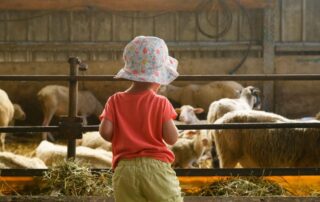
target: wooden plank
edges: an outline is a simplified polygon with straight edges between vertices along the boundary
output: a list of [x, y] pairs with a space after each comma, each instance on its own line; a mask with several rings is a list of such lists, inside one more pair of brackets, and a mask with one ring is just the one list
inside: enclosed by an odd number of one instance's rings
[[196, 34], [195, 29], [196, 25], [195, 18], [195, 14], [193, 13], [186, 12], [183, 12], [179, 13], [179, 25], [178, 23], [179, 29], [179, 40], [184, 41], [195, 41], [196, 39]]
[[[240, 22], [239, 37], [240, 41], [245, 41], [249, 40], [256, 41], [260, 41], [262, 40], [263, 20], [263, 11], [261, 10], [246, 10], [245, 12], [241, 11], [240, 18]], [[250, 29], [249, 23], [251, 23], [252, 28]], [[249, 16], [249, 21], [248, 19]]]
[[[119, 1], [111, 0], [67, 0], [69, 1], [61, 0], [27, 0], [29, 1], [21, 0], [2, 0], [0, 5], [0, 9], [29, 10], [54, 10], [77, 9], [86, 9], [90, 7], [109, 10], [120, 11], [192, 11], [196, 9], [199, 3], [199, 0], [137, 0], [117, 0]], [[272, 6], [268, 0], [241, 0], [240, 2], [245, 6], [251, 8], [260, 8], [268, 6]], [[233, 5], [234, 0], [225, 0], [229, 5]]]
[[175, 39], [175, 14], [173, 13], [169, 13], [171, 14], [161, 15], [155, 18], [155, 24], [154, 22], [155, 30], [155, 35], [165, 40], [166, 41], [174, 41]]
[[67, 12], [56, 12], [58, 13], [53, 13], [52, 15], [50, 27], [50, 39], [53, 41], [69, 41], [70, 36], [69, 35], [69, 13]]
[[320, 1], [318, 0], [310, 0], [306, 1], [306, 11], [307, 9], [306, 16], [306, 40], [309, 41], [315, 41], [319, 42], [320, 40], [320, 36], [319, 38], [320, 32], [320, 14], [319, 10], [320, 6]]
[[[36, 18], [32, 18], [31, 20], [28, 20], [28, 41], [48, 41], [48, 18], [46, 17], [40, 17]], [[35, 12], [30, 12], [29, 15], [30, 16], [40, 15], [44, 13], [43, 12], [37, 11]]]
[[126, 12], [114, 12], [113, 31], [113, 40], [116, 41], [128, 41], [132, 39], [133, 37], [133, 24], [132, 13]]
[[[275, 73], [275, 64], [274, 59], [275, 55], [274, 48], [274, 9], [270, 8], [266, 8], [264, 11], [264, 17], [263, 34], [264, 32], [263, 41], [263, 73], [266, 74], [271, 74]], [[262, 109], [266, 111], [270, 111], [273, 112], [275, 108], [274, 95], [275, 94], [274, 90], [274, 81], [265, 81], [267, 82], [263, 82], [263, 100], [262, 105], [263, 105]]]
[[[210, 35], [214, 36], [217, 34], [218, 24], [219, 23], [218, 12], [217, 10], [212, 10], [214, 11], [207, 12], [203, 12], [198, 15], [199, 27], [206, 33]], [[198, 41], [205, 40], [207, 41], [208, 40], [216, 41], [216, 39], [211, 37], [209, 37], [199, 31], [199, 30], [196, 26], [196, 33], [197, 39]]]
[[142, 35], [147, 36], [154, 35], [154, 22], [152, 17], [150, 16], [155, 16], [158, 14], [154, 13], [148, 13], [142, 12], [144, 13], [139, 12], [138, 13], [134, 13], [135, 18], [133, 20], [134, 25], [133, 26], [133, 36], [137, 36]]
[[92, 23], [92, 35], [93, 33], [92, 40], [95, 41], [111, 41], [112, 37], [112, 14], [108, 12], [95, 12]]
[[283, 0], [283, 4], [282, 27], [282, 40], [285, 41], [300, 41], [302, 37], [301, 34], [301, 27], [302, 23], [301, 20], [302, 16], [301, 9], [301, 0]]
[[275, 15], [275, 19], [274, 24], [275, 22], [274, 31], [274, 40], [277, 41], [281, 41], [281, 19], [282, 15], [281, 8], [281, 1], [283, 0], [279, 0], [275, 2], [275, 8], [274, 6]]
[[11, 62], [26, 62], [27, 60], [27, 56], [26, 52], [23, 52], [19, 51], [17, 52], [12, 52], [11, 55]]
[[90, 41], [91, 37], [90, 39], [91, 21], [91, 17], [90, 12], [72, 12], [72, 21], [70, 25], [72, 32], [71, 31], [73, 41]]
[[218, 28], [219, 32], [223, 32], [227, 27], [227, 31], [220, 37], [219, 36], [219, 41], [234, 41], [238, 40], [238, 36], [237, 32], [238, 28], [238, 20], [237, 10], [231, 11], [233, 10], [219, 10], [219, 15]]
[[0, 12], [0, 41], [5, 41], [6, 39], [7, 28], [5, 20], [6, 20], [7, 16], [7, 12]]
[[23, 20], [15, 21], [18, 19], [24, 19], [28, 17], [27, 12], [8, 12], [8, 20], [12, 20], [7, 22], [7, 41], [26, 41], [27, 39], [27, 20]]

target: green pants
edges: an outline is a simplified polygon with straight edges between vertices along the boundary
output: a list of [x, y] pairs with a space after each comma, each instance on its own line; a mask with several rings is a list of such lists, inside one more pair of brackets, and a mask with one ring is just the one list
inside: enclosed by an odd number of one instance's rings
[[116, 168], [114, 172], [113, 179], [113, 183], [114, 195], [116, 202], [181, 202], [184, 200], [181, 196], [181, 190], [179, 185], [179, 181], [174, 170], [172, 169], [170, 164], [157, 160], [150, 158], [134, 158], [136, 159], [125, 160], [121, 160]]

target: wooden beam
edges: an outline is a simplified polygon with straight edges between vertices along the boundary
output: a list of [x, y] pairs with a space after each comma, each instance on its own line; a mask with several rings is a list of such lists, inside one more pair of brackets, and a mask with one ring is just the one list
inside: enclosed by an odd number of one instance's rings
[[[263, 39], [263, 73], [266, 74], [274, 74], [275, 72], [275, 66], [274, 61], [275, 53], [274, 32], [274, 19], [275, 21], [274, 13], [274, 9], [272, 8], [265, 8], [264, 11], [264, 17], [263, 34], [264, 32]], [[268, 111], [274, 112], [275, 108], [274, 99], [274, 82], [272, 81], [266, 81], [263, 85], [263, 110]], [[271, 3], [272, 0], [270, 0]]]
[[[197, 0], [66, 0], [27, 0], [1, 0], [0, 9], [5, 10], [71, 10], [69, 9], [81, 10], [89, 8], [117, 11], [194, 11], [198, 6], [201, 1]], [[248, 8], [260, 8], [273, 6], [273, 1], [265, 0], [238, 0], [241, 4]], [[229, 5], [234, 6], [234, 0], [225, 0]]]

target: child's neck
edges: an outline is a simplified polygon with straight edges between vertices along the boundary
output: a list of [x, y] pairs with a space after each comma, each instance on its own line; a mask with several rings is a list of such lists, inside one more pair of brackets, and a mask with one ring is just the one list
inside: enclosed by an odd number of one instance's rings
[[125, 92], [134, 93], [136, 93], [148, 90], [154, 90], [154, 86], [153, 83], [143, 82], [133, 82], [131, 85]]

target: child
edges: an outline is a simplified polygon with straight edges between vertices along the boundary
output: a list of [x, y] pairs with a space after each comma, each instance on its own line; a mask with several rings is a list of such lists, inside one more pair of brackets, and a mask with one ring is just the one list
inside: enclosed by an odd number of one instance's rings
[[176, 69], [178, 64], [177, 60], [169, 56], [167, 47], [164, 41], [160, 38], [148, 36], [138, 36], [126, 45], [124, 50], [123, 57], [125, 64], [124, 68], [119, 71], [115, 78], [124, 78], [132, 81], [131, 85], [126, 91], [116, 93], [109, 98], [100, 117], [101, 121], [99, 131], [102, 137], [106, 140], [112, 142], [113, 161], [112, 166], [114, 170], [113, 181], [114, 195], [116, 202], [143, 202], [147, 201], [158, 202], [177, 202], [183, 201], [178, 180], [174, 171], [170, 166], [174, 159], [174, 154], [167, 148], [165, 143], [172, 145], [177, 141], [178, 133], [173, 121], [176, 116], [176, 113], [167, 98], [156, 94], [161, 84], [166, 85], [173, 81], [178, 75]]

